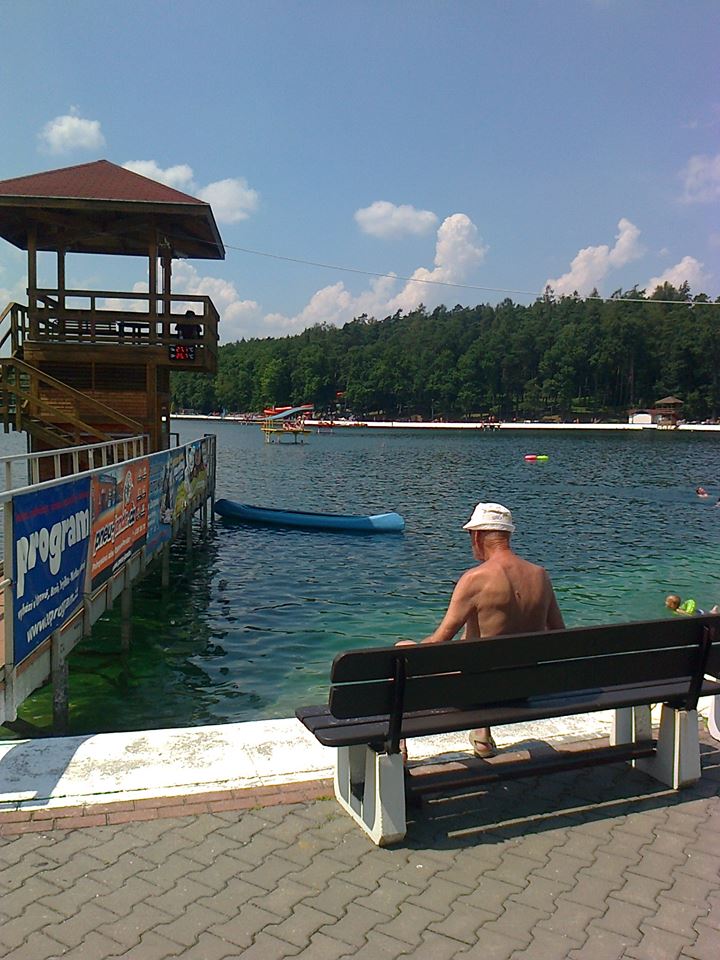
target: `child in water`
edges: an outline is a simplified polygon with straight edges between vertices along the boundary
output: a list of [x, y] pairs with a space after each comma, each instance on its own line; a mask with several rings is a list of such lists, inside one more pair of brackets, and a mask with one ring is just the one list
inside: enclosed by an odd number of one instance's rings
[[676, 613], [691, 616], [697, 613], [703, 613], [697, 607], [695, 599], [688, 599], [682, 603], [681, 597], [676, 594], [669, 594], [665, 600], [665, 606]]
[[[676, 613], [689, 616], [698, 615], [704, 615], [704, 611], [698, 608], [695, 599], [688, 599], [682, 603], [681, 597], [676, 594], [669, 594], [665, 600], [665, 606]], [[720, 613], [720, 606], [714, 605], [709, 612], [712, 614], [716, 614]]]

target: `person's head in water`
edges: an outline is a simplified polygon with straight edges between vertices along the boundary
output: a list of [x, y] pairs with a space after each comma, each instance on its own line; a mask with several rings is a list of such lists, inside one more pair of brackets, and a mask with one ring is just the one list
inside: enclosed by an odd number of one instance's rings
[[516, 530], [512, 520], [511, 510], [498, 503], [486, 503], [482, 502], [477, 504], [470, 519], [463, 527], [471, 536], [473, 555], [480, 561], [486, 559], [485, 552], [485, 547], [508, 546], [511, 534]]
[[676, 594], [671, 594], [666, 597], [665, 602], [665, 606], [670, 609], [676, 611], [679, 607], [682, 601], [680, 596]]

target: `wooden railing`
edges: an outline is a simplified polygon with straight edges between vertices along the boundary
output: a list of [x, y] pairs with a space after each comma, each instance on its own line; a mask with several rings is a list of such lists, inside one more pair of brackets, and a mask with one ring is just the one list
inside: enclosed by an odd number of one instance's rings
[[[29, 292], [29, 307], [17, 319], [19, 347], [25, 340], [76, 343], [116, 343], [149, 346], [169, 346], [178, 342], [178, 325], [189, 322], [197, 326], [196, 336], [183, 337], [184, 342], [206, 351], [213, 358], [217, 357], [219, 315], [210, 297], [191, 294], [152, 294], [143, 292], [91, 291], [71, 289], [62, 291], [55, 289], [40, 288]], [[184, 312], [191, 308], [196, 316], [186, 321]]]
[[[52, 446], [64, 446], [78, 440], [86, 444], [90, 436], [102, 441], [108, 441], [114, 438], [97, 424], [99, 423], [130, 436], [144, 433], [142, 424], [120, 413], [109, 406], [16, 358], [0, 358], [0, 417], [16, 429], [43, 435], [46, 441], [51, 434], [58, 442], [53, 442]], [[95, 421], [90, 423], [85, 417]]]
[[10, 301], [0, 314], [0, 356], [11, 356], [16, 354], [21, 344], [21, 331], [27, 327], [27, 306]]

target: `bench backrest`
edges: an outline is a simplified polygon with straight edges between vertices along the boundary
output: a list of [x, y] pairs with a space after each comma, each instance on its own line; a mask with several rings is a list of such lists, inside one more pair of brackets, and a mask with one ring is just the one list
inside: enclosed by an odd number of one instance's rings
[[689, 691], [693, 680], [698, 689], [703, 673], [720, 676], [720, 615], [659, 620], [496, 637], [485, 640], [359, 650], [338, 654], [332, 665], [329, 710], [338, 719], [386, 716], [397, 711], [400, 699], [402, 712], [452, 708], [469, 709], [532, 697], [635, 684], [687, 679]]

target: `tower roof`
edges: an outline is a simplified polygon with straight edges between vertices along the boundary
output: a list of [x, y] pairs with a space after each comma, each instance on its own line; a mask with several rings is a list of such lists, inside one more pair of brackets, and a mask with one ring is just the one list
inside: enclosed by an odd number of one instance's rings
[[147, 255], [151, 240], [170, 247], [172, 256], [205, 259], [224, 259], [224, 248], [210, 205], [203, 201], [105, 160], [88, 163], [6, 180], [0, 182], [0, 236], [22, 249], [27, 249], [29, 234], [35, 228], [37, 250], [136, 255]]

